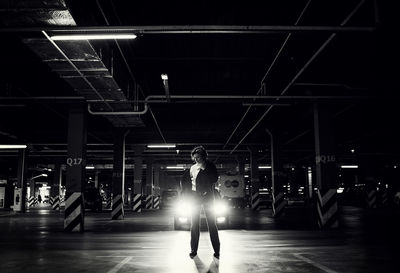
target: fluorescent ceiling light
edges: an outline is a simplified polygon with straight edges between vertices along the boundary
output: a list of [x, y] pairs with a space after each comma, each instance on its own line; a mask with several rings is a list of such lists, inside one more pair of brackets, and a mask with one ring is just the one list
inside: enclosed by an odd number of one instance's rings
[[177, 146], [174, 144], [151, 144], [147, 145], [147, 148], [174, 148]]
[[27, 148], [27, 145], [0, 145], [0, 149], [23, 149]]
[[186, 168], [183, 166], [166, 166], [166, 169], [183, 170]]
[[341, 168], [346, 169], [354, 169], [358, 168], [358, 165], [342, 165]]
[[61, 35], [57, 35], [51, 36], [52, 41], [53, 40], [97, 40], [118, 39], [135, 39], [137, 36], [134, 34], [115, 34], [109, 33], [111, 34], [77, 34]]
[[93, 166], [87, 166], [84, 168], [89, 169], [95, 169], [95, 167]]
[[259, 166], [258, 169], [271, 169], [271, 166]]
[[168, 80], [168, 75], [166, 74], [161, 74], [162, 81], [163, 80]]

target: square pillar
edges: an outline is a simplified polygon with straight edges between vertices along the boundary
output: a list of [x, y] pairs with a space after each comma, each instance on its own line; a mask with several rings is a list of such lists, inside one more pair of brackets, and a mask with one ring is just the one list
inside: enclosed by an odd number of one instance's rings
[[69, 232], [74, 231], [84, 232], [84, 205], [82, 191], [85, 180], [86, 154], [87, 131], [86, 116], [86, 108], [82, 105], [74, 105], [69, 109], [68, 126], [68, 153], [66, 163], [66, 184], [65, 205], [64, 230]]

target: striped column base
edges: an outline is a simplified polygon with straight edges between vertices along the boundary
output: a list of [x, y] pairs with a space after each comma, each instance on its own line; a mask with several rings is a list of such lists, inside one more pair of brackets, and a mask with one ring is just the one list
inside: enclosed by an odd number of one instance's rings
[[149, 196], [145, 196], [144, 201], [144, 203], [143, 208], [148, 210], [151, 209], [152, 209], [153, 205], [153, 196], [151, 195], [147, 195]]
[[112, 202], [112, 206], [111, 219], [114, 220], [122, 220], [124, 217], [123, 201], [122, 196], [120, 193], [119, 195], [113, 196]]
[[64, 231], [69, 232], [83, 232], [84, 230], [84, 221], [83, 200], [82, 193], [80, 192], [74, 192], [66, 199], [65, 204], [64, 228]]
[[377, 193], [376, 189], [369, 189], [371, 190], [367, 190], [366, 197], [366, 201], [368, 209], [369, 208], [377, 208]]
[[160, 209], [160, 196], [154, 196], [153, 199], [153, 209]]
[[49, 200], [49, 204], [52, 205], [53, 203], [53, 197], [50, 197]]
[[52, 200], [52, 209], [55, 210], [59, 210], [60, 208], [60, 200], [59, 196], [56, 196], [51, 198]]
[[141, 212], [142, 208], [142, 195], [140, 194], [134, 194], [133, 197], [133, 206], [132, 208], [133, 212]]
[[318, 219], [318, 224], [321, 229], [326, 228], [336, 228], [339, 226], [338, 221], [338, 216], [337, 193], [337, 189], [332, 189], [321, 191], [317, 188], [317, 202], [316, 207], [317, 205]]
[[260, 209], [260, 205], [259, 192], [257, 191], [255, 192], [253, 192], [251, 198], [251, 206], [252, 210], [257, 211], [261, 210]]
[[112, 198], [110, 197], [109, 196], [106, 200], [106, 204], [105, 208], [111, 208], [112, 206]]
[[382, 207], [386, 207], [389, 206], [389, 202], [388, 193], [387, 191], [383, 191], [382, 193], [381, 191], [381, 205]]
[[28, 200], [28, 207], [33, 207], [35, 204], [35, 198], [32, 196], [30, 196]]
[[273, 192], [272, 199], [272, 204], [273, 214], [272, 216], [276, 218], [277, 217], [279, 217], [282, 213], [286, 205], [286, 201], [284, 198], [284, 193], [282, 192], [280, 192], [275, 195]]

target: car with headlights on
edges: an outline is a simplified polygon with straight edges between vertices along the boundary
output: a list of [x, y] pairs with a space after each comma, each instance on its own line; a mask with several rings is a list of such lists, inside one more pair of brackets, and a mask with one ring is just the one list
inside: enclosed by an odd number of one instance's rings
[[[175, 205], [174, 212], [174, 230], [186, 230], [190, 229], [191, 221], [191, 216], [193, 212], [194, 208], [194, 202], [191, 198], [186, 196], [187, 197], [181, 197]], [[217, 227], [220, 229], [229, 228], [229, 209], [228, 205], [226, 201], [220, 198], [216, 198], [214, 202], [213, 211], [215, 215], [216, 219]], [[206, 218], [204, 208], [201, 208], [200, 218], [201, 228], [203, 230], [207, 228]]]

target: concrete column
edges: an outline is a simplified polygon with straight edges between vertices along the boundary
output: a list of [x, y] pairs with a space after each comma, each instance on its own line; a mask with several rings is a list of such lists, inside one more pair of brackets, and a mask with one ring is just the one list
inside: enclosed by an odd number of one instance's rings
[[85, 180], [86, 152], [87, 133], [86, 114], [86, 109], [84, 105], [75, 105], [70, 108], [68, 122], [68, 154], [66, 162], [66, 183], [65, 208], [64, 231], [77, 231], [84, 232], [84, 208], [82, 191]]
[[322, 105], [314, 104], [314, 132], [315, 142], [316, 182], [317, 187], [321, 190], [325, 190], [330, 189], [337, 188], [336, 179], [337, 175], [336, 158], [335, 153], [334, 140], [334, 136], [332, 128], [332, 117], [327, 105]]
[[145, 192], [145, 185], [142, 178], [143, 172], [142, 171], [143, 158], [142, 154], [145, 147], [140, 145], [136, 145], [132, 148], [134, 148], [135, 157], [134, 158], [134, 173], [133, 198], [132, 197], [133, 202], [132, 208], [133, 212], [141, 213], [142, 209], [144, 203], [142, 203], [143, 195]]
[[378, 151], [374, 149], [376, 145], [371, 145], [368, 140], [369, 139], [364, 139], [361, 143], [358, 153], [358, 165], [359, 183], [364, 185], [364, 194], [365, 196], [364, 201], [364, 205], [368, 208], [378, 208], [378, 184], [379, 180], [381, 181], [383, 180], [378, 178], [384, 176], [380, 173], [380, 169], [384, 166], [380, 166], [381, 159], [377, 155]]
[[56, 163], [55, 166], [53, 176], [53, 178], [50, 190], [50, 196], [52, 197], [59, 196], [60, 194], [60, 189], [62, 181], [62, 167], [60, 163]]
[[279, 134], [279, 130], [267, 130], [270, 136], [271, 144], [271, 163], [272, 185], [272, 194], [273, 200], [272, 204], [273, 214], [274, 217], [278, 217], [282, 213], [284, 208], [286, 204], [284, 197], [284, 189], [283, 185], [287, 184], [287, 175], [284, 171], [282, 157], [282, 138]]
[[[35, 189], [36, 191], [35, 183], [35, 179], [33, 179], [31, 178], [29, 182], [30, 188], [30, 193], [29, 200], [31, 200], [33, 198], [35, 198]], [[33, 201], [29, 202], [31, 203]], [[34, 202], [33, 204], [35, 204]]]
[[257, 158], [257, 150], [253, 147], [249, 147], [250, 151], [250, 169], [251, 175], [250, 173], [251, 179], [251, 205], [252, 209], [257, 211], [261, 208], [258, 207], [260, 206], [259, 191], [260, 186], [258, 165]]
[[160, 168], [161, 168], [160, 164], [153, 164], [154, 171], [153, 180], [153, 195], [155, 196], [159, 196], [161, 194], [160, 185]]
[[21, 193], [20, 194], [19, 200], [20, 204], [21, 202], [20, 211], [24, 213], [26, 212], [27, 184], [26, 172], [27, 168], [27, 150], [25, 149], [20, 149], [19, 152], [18, 166], [17, 173], [17, 194]]
[[50, 197], [52, 208], [52, 209], [56, 210], [60, 209], [60, 189], [62, 181], [62, 167], [60, 163], [56, 163], [54, 168], [53, 175], [53, 179], [51, 183], [50, 193]]
[[316, 184], [318, 189], [316, 193], [316, 204], [318, 215], [318, 223], [320, 228], [334, 228], [338, 227], [337, 193], [337, 172], [334, 142], [334, 136], [332, 128], [332, 115], [329, 110], [329, 105], [321, 104], [314, 104], [314, 126], [315, 148], [315, 155], [316, 169], [315, 173], [316, 177]]
[[145, 194], [148, 195], [152, 195], [152, 190], [154, 185], [153, 178], [153, 160], [152, 158], [148, 158], [146, 161], [146, 184], [145, 182], [146, 187]]
[[142, 187], [143, 182], [142, 179], [142, 169], [143, 159], [142, 155], [144, 148], [145, 147], [141, 146], [138, 145], [134, 147], [135, 158], [134, 159], [134, 193], [137, 194], [143, 194]]
[[95, 174], [94, 180], [95, 188], [97, 188], [98, 190], [99, 186], [99, 180], [98, 182], [99, 175], [99, 171], [96, 171]]
[[238, 170], [240, 175], [244, 175], [245, 173], [245, 158], [243, 156], [239, 156], [238, 159]]
[[116, 129], [114, 133], [114, 153], [113, 164], [112, 187], [112, 201], [111, 220], [122, 220], [124, 217], [124, 201], [125, 195], [124, 191], [125, 183], [125, 138], [127, 134], [125, 131]]

